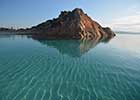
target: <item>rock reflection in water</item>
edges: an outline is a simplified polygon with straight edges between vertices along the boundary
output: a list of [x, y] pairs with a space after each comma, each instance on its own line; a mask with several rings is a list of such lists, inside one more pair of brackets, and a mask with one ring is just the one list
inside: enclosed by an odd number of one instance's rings
[[91, 49], [93, 48], [101, 42], [107, 43], [108, 42], [109, 42], [112, 37], [108, 38], [104, 38], [100, 39], [102, 38], [97, 38], [90, 40], [40, 40], [36, 38], [32, 38], [34, 39], [45, 45], [49, 46], [50, 47], [56, 48], [61, 54], [65, 54], [70, 56], [73, 57], [79, 57], [86, 53], [87, 52]]

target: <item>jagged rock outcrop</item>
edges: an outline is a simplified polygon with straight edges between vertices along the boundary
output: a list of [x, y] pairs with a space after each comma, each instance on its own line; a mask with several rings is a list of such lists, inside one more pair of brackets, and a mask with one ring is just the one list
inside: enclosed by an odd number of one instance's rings
[[82, 11], [82, 9], [77, 8], [72, 11], [62, 11], [58, 18], [54, 18], [53, 20], [49, 20], [36, 26], [35, 26], [28, 30], [29, 33], [33, 33], [33, 36], [39, 38], [50, 38], [55, 39], [59, 38], [66, 39], [64, 38], [75, 39], [87, 39], [100, 38], [104, 38], [111, 37], [115, 36], [114, 32], [109, 28], [108, 27], [106, 28], [102, 27], [100, 24], [95, 21], [94, 21], [86, 14]]

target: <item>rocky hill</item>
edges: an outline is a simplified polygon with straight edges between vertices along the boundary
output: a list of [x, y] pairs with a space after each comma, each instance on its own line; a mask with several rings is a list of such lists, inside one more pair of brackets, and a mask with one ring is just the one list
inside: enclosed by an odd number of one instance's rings
[[28, 29], [28, 32], [33, 34], [33, 37], [42, 38], [59, 39], [57, 38], [67, 39], [65, 38], [74, 39], [88, 39], [99, 38], [103, 38], [112, 37], [116, 35], [114, 33], [110, 28], [106, 27], [108, 28], [103, 27], [98, 23], [97, 22], [92, 20], [88, 15], [84, 13], [82, 9], [77, 8], [72, 11], [62, 11], [58, 18], [55, 18], [51, 20], [49, 20], [40, 24], [36, 26], [31, 27], [33, 28]]

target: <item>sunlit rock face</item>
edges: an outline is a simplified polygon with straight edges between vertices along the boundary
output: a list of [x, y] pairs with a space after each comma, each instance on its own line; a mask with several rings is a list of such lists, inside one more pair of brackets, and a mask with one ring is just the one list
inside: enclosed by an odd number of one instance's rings
[[77, 8], [72, 11], [62, 11], [58, 18], [55, 18], [51, 20], [49, 20], [36, 26], [35, 26], [28, 30], [29, 31], [32, 33], [34, 33], [33, 36], [39, 38], [46, 38], [55, 39], [59, 38], [64, 39], [86, 39], [103, 38], [111, 37], [115, 36], [114, 32], [109, 28], [103, 28], [100, 24], [95, 21], [92, 20], [88, 15], [84, 13], [82, 9]]

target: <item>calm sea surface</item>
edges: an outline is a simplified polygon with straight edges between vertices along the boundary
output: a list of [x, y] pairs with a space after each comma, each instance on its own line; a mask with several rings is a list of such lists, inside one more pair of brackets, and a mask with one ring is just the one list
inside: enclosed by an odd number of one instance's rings
[[98, 42], [67, 40], [45, 40], [40, 41], [24, 36], [0, 36], [0, 100], [140, 100], [140, 35], [123, 34], [119, 34], [108, 42]]

